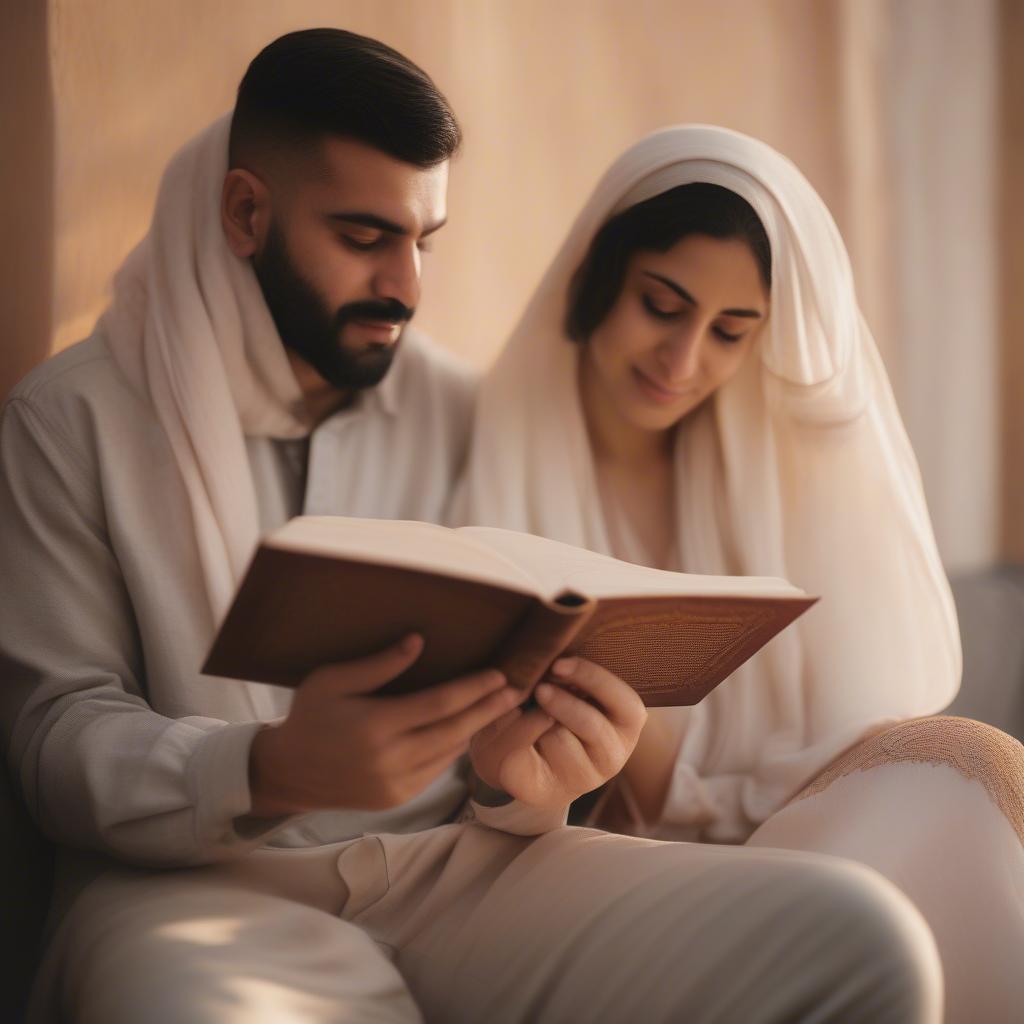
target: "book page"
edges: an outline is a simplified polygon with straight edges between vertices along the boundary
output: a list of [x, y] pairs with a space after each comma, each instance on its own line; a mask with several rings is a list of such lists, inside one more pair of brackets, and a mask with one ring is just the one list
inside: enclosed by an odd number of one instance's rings
[[293, 519], [264, 538], [263, 543], [269, 547], [409, 569], [475, 581], [530, 595], [539, 595], [538, 584], [527, 568], [520, 567], [513, 557], [462, 532], [424, 522], [321, 516], [301, 516]]
[[597, 599], [616, 597], [640, 597], [664, 595], [798, 597], [806, 596], [803, 591], [782, 579], [766, 577], [707, 576], [659, 570], [622, 561], [570, 545], [527, 534], [487, 527], [464, 527], [456, 532], [464, 536], [471, 536], [525, 568], [537, 581], [539, 594], [549, 600], [566, 589]]

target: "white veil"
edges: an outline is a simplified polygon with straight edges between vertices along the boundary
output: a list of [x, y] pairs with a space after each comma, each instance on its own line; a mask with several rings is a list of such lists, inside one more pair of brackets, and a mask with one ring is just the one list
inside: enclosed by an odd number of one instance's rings
[[575, 223], [480, 391], [470, 461], [452, 510], [458, 522], [517, 528], [611, 554], [576, 384], [578, 349], [563, 331], [568, 284], [600, 225], [619, 211], [678, 185], [704, 181], [731, 189], [754, 206], [772, 246], [771, 312], [758, 345], [736, 377], [680, 425], [676, 447], [677, 543], [685, 571], [782, 576], [823, 600], [695, 708], [674, 712], [681, 744], [664, 820], [718, 841], [741, 841], [842, 750], [879, 726], [945, 708], [957, 690], [961, 663], [955, 610], [935, 545], [916, 464], [874, 342], [858, 309], [846, 248], [827, 209], [808, 182], [787, 159], [757, 140], [723, 129], [693, 124], [659, 131], [631, 147], [608, 170]]

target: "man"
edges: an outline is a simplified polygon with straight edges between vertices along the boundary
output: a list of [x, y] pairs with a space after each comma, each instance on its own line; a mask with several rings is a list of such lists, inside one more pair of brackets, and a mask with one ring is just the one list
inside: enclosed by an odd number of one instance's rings
[[[523, 711], [498, 672], [484, 671], [406, 698], [371, 696], [420, 654], [416, 635], [364, 661], [315, 670], [292, 696], [268, 687], [204, 678], [197, 669], [259, 534], [299, 512], [437, 520], [464, 450], [471, 384], [461, 370], [406, 327], [419, 300], [421, 251], [446, 218], [447, 168], [460, 134], [448, 104], [421, 70], [382, 44], [344, 32], [319, 30], [283, 36], [256, 57], [241, 84], [234, 114], [186, 146], [167, 168], [149, 235], [118, 274], [113, 304], [91, 338], [38, 368], [10, 396], [0, 429], [2, 715], [11, 768], [35, 820], [61, 846], [54, 930], [32, 1005], [33, 1018], [90, 1021], [326, 1021], [809, 1020], [936, 1021], [940, 1003], [937, 958], [924, 925], [899, 893], [871, 873], [818, 858], [651, 843], [561, 827], [568, 801], [615, 775], [634, 745], [645, 713], [634, 693], [611, 674], [574, 658], [555, 664], [537, 709]], [[469, 822], [452, 823], [467, 794], [462, 758], [470, 743], [479, 782]]]

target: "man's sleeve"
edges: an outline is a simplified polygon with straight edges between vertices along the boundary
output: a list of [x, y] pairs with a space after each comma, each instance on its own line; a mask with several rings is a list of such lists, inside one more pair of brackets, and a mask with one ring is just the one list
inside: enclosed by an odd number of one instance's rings
[[201, 717], [171, 719], [155, 713], [144, 698], [144, 659], [128, 592], [109, 540], [96, 471], [83, 460], [71, 440], [52, 427], [28, 400], [17, 398], [7, 404], [0, 419], [0, 721], [10, 769], [31, 814], [47, 836], [63, 844], [100, 850], [124, 860], [152, 866], [190, 865], [229, 858], [257, 846], [279, 822], [259, 824], [243, 836], [235, 821], [249, 812], [248, 756], [258, 723], [231, 724]]

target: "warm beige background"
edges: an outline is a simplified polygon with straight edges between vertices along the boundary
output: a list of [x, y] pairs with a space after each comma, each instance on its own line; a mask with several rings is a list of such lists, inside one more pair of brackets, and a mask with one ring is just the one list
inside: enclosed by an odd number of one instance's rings
[[250, 58], [266, 42], [289, 29], [327, 23], [378, 36], [426, 67], [450, 99], [464, 127], [466, 142], [451, 181], [450, 226], [438, 240], [420, 322], [442, 342], [480, 364], [488, 361], [604, 164], [641, 133], [674, 121], [701, 120], [727, 124], [761, 136], [793, 155], [830, 202], [838, 205], [844, 192], [835, 108], [837, 82], [832, 5], [815, 2], [643, 2], [447, 0], [271, 3], [182, 0], [172, 4], [141, 4], [136, 0], [58, 0], [51, 4], [57, 127], [57, 260], [55, 323], [57, 347], [83, 336], [101, 307], [103, 290], [127, 245], [145, 230], [158, 177], [169, 156], [199, 127], [232, 104], [234, 89]]
[[[1006, 511], [1024, 512], [1024, 498], [1006, 482], [1014, 467], [1000, 458], [1000, 437], [1024, 428], [1010, 384], [1000, 421], [998, 378], [1021, 326], [998, 288], [997, 141], [1020, 109], [1005, 106], [997, 54], [1021, 53], [1021, 0], [298, 0], [177, 0], [171, 4], [130, 0], [4, 0], [0, 5], [0, 111], [19, 158], [0, 162], [0, 197], [19, 243], [5, 246], [2, 282], [10, 341], [0, 371], [0, 393], [51, 346], [60, 348], [86, 334], [103, 306], [111, 273], [145, 230], [160, 172], [179, 144], [229, 105], [247, 62], [263, 44], [286, 30], [320, 24], [351, 28], [384, 39], [427, 68], [451, 100], [465, 128], [465, 146], [452, 175], [450, 222], [431, 257], [420, 324], [446, 345], [481, 366], [491, 359], [591, 186], [612, 157], [644, 131], [687, 119], [724, 124], [762, 137], [794, 158], [830, 205], [851, 249], [862, 302], [891, 371], [921, 461], [943, 554], [952, 567], [986, 562], [1004, 550], [1024, 553], [1024, 531]], [[1002, 202], [1020, 204], [1008, 186]], [[952, 287], [966, 273], [969, 288]], [[1003, 274], [1003, 296], [1014, 282]]]

